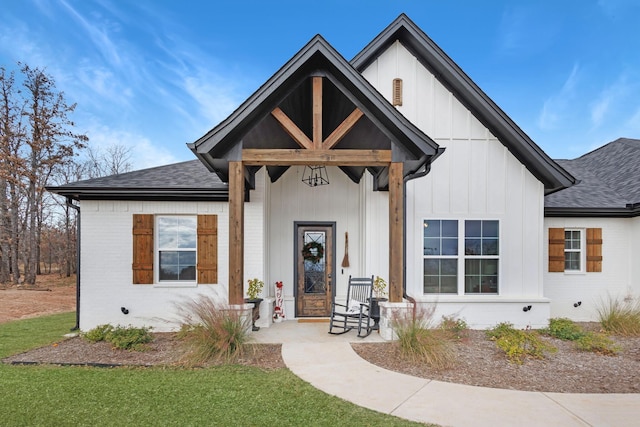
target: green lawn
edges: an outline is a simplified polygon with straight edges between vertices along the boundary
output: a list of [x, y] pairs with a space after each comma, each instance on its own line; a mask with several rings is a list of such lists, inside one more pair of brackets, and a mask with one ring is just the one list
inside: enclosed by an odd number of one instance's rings
[[[112, 425], [161, 426], [169, 425], [184, 426], [224, 425], [253, 426], [380, 425], [391, 426], [418, 425], [413, 423], [365, 409], [318, 391], [292, 374], [287, 368], [269, 372], [254, 368], [235, 366], [200, 369], [162, 368], [103, 368], [36, 366], [13, 366], [1, 364], [0, 369], [0, 424], [4, 426], [56, 426], [79, 425], [108, 426]], [[74, 313], [70, 313], [8, 323], [0, 325], [0, 358], [32, 348], [55, 342], [75, 323]]]

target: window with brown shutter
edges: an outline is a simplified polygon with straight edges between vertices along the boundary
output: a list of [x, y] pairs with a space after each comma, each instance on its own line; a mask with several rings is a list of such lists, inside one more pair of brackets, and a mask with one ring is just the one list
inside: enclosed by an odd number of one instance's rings
[[133, 274], [133, 284], [153, 284], [153, 271], [154, 249], [153, 235], [154, 223], [154, 216], [149, 214], [133, 214], [133, 262], [132, 266]]
[[602, 228], [588, 228], [586, 237], [587, 251], [586, 257], [587, 265], [587, 272], [602, 272]]
[[200, 284], [210, 284], [217, 283], [217, 250], [218, 246], [217, 237], [217, 215], [198, 215], [197, 236], [197, 282]]
[[[197, 243], [196, 247], [197, 267], [197, 274], [195, 278], [189, 279], [189, 267], [183, 263], [190, 256], [185, 252], [186, 256], [177, 253], [182, 244], [176, 243], [172, 237], [168, 238], [169, 246], [176, 244], [176, 248], [170, 247], [163, 251], [164, 261], [163, 273], [159, 275], [161, 281], [164, 276], [164, 281], [196, 280], [198, 284], [212, 284], [217, 283], [217, 250], [218, 246], [217, 235], [217, 215], [197, 215]], [[156, 219], [153, 214], [133, 214], [133, 262], [132, 267], [134, 284], [154, 284], [154, 266], [155, 250], [161, 250], [154, 245], [154, 227]], [[179, 217], [161, 217], [165, 220], [173, 218], [179, 220]], [[174, 228], [169, 224], [166, 228], [170, 230]], [[178, 238], [189, 238], [185, 234]], [[173, 263], [173, 258], [179, 259]]]
[[564, 248], [565, 246], [565, 237], [564, 228], [549, 228], [549, 272], [564, 272], [565, 260]]
[[[564, 272], [566, 267], [567, 247], [570, 246], [567, 235], [564, 228], [549, 228], [549, 272]], [[603, 241], [601, 228], [586, 228], [586, 272], [602, 272], [602, 245]], [[573, 232], [577, 232], [574, 228]]]

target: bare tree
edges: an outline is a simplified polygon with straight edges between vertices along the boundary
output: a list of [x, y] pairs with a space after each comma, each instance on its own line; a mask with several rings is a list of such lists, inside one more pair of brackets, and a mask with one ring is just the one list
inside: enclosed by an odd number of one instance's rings
[[15, 77], [14, 72], [7, 73], [4, 67], [0, 67], [0, 283], [7, 283], [10, 279], [17, 284], [20, 278], [19, 264], [20, 224], [20, 212], [22, 197], [20, 190], [21, 180], [25, 170], [25, 163], [21, 155], [21, 150], [24, 138], [24, 127], [22, 121], [22, 113], [23, 103], [19, 96], [19, 92], [15, 87]]
[[131, 171], [132, 167], [131, 160], [131, 149], [121, 144], [115, 144], [108, 147], [105, 152], [99, 149], [91, 147], [87, 148], [86, 153], [87, 159], [85, 162], [85, 168], [88, 178], [96, 178], [109, 175], [113, 175]]
[[74, 124], [67, 116], [75, 110], [76, 105], [67, 105], [62, 92], [57, 92], [54, 80], [41, 69], [22, 65], [21, 71], [24, 78], [25, 97], [26, 105], [24, 114], [28, 122], [24, 157], [27, 162], [25, 178], [26, 196], [26, 230], [24, 252], [25, 283], [34, 285], [39, 265], [39, 247], [42, 224], [42, 214], [44, 189], [55, 167], [69, 161], [73, 157], [76, 150], [82, 149], [88, 138], [72, 131]]

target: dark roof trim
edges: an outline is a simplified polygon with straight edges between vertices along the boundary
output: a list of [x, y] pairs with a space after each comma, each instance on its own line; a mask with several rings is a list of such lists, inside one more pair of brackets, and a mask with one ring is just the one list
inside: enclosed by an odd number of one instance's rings
[[97, 188], [84, 188], [59, 186], [61, 187], [46, 187], [46, 190], [75, 200], [130, 200], [155, 201], [228, 201], [228, 190], [219, 190], [191, 188], [132, 188], [126, 189], [121, 187], [107, 188], [103, 187]]
[[614, 218], [631, 218], [640, 216], [640, 203], [629, 204], [624, 208], [559, 208], [545, 207], [544, 212], [545, 217], [572, 217], [576, 218], [591, 217], [599, 217], [603, 218], [607, 217]]
[[444, 85], [516, 156], [545, 186], [545, 195], [575, 185], [575, 178], [555, 162], [522, 131], [461, 69], [444, 51], [403, 13], [384, 30], [350, 62], [360, 73], [397, 39], [418, 58], [436, 77]]
[[390, 140], [413, 152], [417, 151], [427, 156], [434, 156], [440, 146], [400, 113], [356, 70], [320, 35], [317, 35], [295, 55], [227, 118], [199, 139], [187, 145], [193, 152], [209, 169], [217, 172], [221, 179], [225, 180], [224, 163], [234, 158], [239, 161], [237, 148], [246, 132], [281, 102], [287, 93], [286, 86], [297, 84], [300, 72], [304, 67], [319, 57], [324, 69], [314, 72], [327, 72], [334, 83], [346, 90], [345, 94], [364, 112], [367, 117], [384, 131]]

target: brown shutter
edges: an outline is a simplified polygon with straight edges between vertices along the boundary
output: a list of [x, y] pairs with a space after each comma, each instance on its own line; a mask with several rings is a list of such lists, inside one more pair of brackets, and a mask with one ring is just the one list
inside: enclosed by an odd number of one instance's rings
[[198, 241], [197, 242], [197, 282], [200, 284], [214, 284], [218, 282], [217, 273], [217, 251], [218, 247], [217, 236], [217, 215], [198, 215], [197, 226]]
[[549, 272], [564, 272], [565, 262], [564, 247], [565, 249], [565, 241], [564, 228], [549, 228], [549, 243], [548, 247], [549, 255]]
[[587, 272], [602, 272], [602, 228], [588, 228], [586, 240], [587, 248]]
[[154, 248], [153, 238], [154, 216], [150, 214], [133, 214], [133, 262], [132, 266], [133, 274], [133, 284], [153, 284], [153, 270]]

